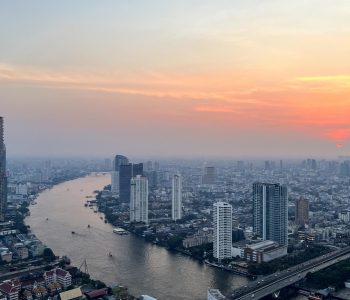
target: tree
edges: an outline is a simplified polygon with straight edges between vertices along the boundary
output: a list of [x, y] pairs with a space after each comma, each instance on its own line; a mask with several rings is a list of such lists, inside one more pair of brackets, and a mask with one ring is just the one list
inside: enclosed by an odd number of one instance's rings
[[168, 246], [170, 249], [174, 249], [178, 247], [182, 246], [183, 239], [181, 237], [175, 236], [173, 237], [171, 237], [168, 241]]
[[56, 257], [55, 256], [51, 248], [45, 248], [43, 252], [43, 257], [46, 261], [50, 262], [54, 261]]

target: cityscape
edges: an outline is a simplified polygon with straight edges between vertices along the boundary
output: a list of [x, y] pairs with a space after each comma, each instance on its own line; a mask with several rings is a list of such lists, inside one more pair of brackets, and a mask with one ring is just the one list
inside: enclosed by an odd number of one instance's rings
[[0, 300], [273, 300], [350, 300], [350, 62], [349, 57], [350, 3], [346, 1], [259, 1], [193, 0], [165, 1], [155, 0], [90, 2], [81, 0], [56, 2], [11, 0], [0, 4], [0, 33], [3, 43], [0, 53]]

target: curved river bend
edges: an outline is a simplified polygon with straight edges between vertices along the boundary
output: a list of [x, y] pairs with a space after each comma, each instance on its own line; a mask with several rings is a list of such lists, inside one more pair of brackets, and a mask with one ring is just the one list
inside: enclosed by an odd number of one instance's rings
[[[37, 205], [31, 207], [31, 216], [25, 220], [40, 240], [53, 249], [56, 255], [66, 255], [71, 258], [72, 264], [79, 267], [86, 258], [90, 275], [109, 284], [119, 284], [127, 286], [132, 294], [136, 296], [143, 294], [151, 295], [159, 299], [176, 300], [195, 300], [206, 299], [206, 291], [208, 287], [215, 287], [225, 292], [231, 288], [242, 286], [247, 282], [246, 278], [229, 274], [223, 271], [211, 268], [183, 255], [170, 253], [165, 249], [155, 245], [147, 243], [142, 239], [133, 235], [121, 236], [113, 234], [111, 225], [104, 223], [100, 214], [84, 206], [87, 196], [93, 195], [93, 191], [101, 189], [110, 182], [109, 175], [91, 175], [86, 177], [63, 183], [43, 192], [37, 199]], [[113, 254], [112, 258], [108, 256], [109, 251]], [[89, 223], [91, 228], [86, 227]], [[72, 235], [73, 230], [76, 234]]]

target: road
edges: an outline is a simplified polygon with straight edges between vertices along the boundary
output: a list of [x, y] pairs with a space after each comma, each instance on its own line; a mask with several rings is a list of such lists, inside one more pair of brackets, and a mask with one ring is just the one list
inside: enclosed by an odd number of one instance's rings
[[276, 273], [259, 279], [255, 281], [243, 288], [234, 290], [228, 299], [237, 300], [259, 299], [279, 291], [283, 288], [293, 284], [305, 277], [309, 272], [313, 273], [328, 267], [340, 261], [350, 258], [350, 247], [346, 247], [346, 248], [330, 253], [314, 259], [281, 272]]
[[57, 262], [53, 263], [51, 263], [47, 265], [48, 264], [37, 266], [31, 266], [27, 268], [23, 268], [23, 269], [11, 272], [1, 273], [0, 276], [0, 281], [2, 281], [18, 277], [32, 273], [44, 271], [45, 267], [50, 266], [52, 267], [57, 266]]

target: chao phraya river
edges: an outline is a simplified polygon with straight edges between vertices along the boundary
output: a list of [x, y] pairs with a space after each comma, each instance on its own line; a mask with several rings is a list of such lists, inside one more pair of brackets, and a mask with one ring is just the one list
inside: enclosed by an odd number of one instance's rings
[[[183, 255], [171, 253], [165, 249], [146, 242], [141, 238], [131, 234], [124, 236], [115, 235], [112, 231], [112, 225], [103, 223], [103, 216], [84, 206], [87, 196], [92, 196], [94, 191], [101, 189], [111, 181], [109, 175], [93, 175], [63, 183], [41, 193], [37, 200], [37, 205], [31, 206], [31, 214], [26, 221], [38, 238], [54, 251], [56, 255], [66, 255], [71, 258], [72, 264], [79, 267], [86, 258], [90, 275], [109, 284], [119, 284], [127, 286], [132, 294], [136, 296], [146, 294], [156, 297], [161, 300], [205, 300], [208, 286], [218, 288], [224, 292], [233, 287], [243, 286], [247, 282], [246, 278], [230, 274], [207, 266]], [[114, 257], [107, 256], [110, 251]]]

